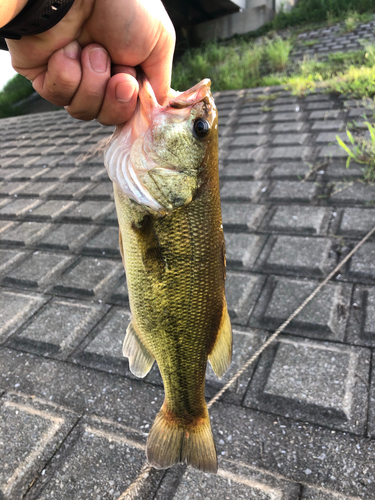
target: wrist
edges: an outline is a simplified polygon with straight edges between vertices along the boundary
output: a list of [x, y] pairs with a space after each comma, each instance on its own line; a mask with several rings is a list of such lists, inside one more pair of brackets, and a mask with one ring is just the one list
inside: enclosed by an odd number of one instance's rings
[[0, 2], [0, 28], [7, 24], [13, 19], [22, 11], [26, 4], [27, 4], [28, 0], [9, 0]]

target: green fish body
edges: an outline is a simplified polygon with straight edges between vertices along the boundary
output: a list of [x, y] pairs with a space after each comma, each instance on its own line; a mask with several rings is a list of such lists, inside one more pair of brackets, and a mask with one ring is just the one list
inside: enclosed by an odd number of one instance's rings
[[141, 84], [139, 104], [133, 123], [128, 123], [116, 132], [105, 153], [105, 162], [110, 176], [114, 182], [114, 192], [120, 231], [120, 246], [126, 273], [132, 319], [127, 331], [123, 347], [124, 355], [128, 357], [130, 369], [136, 376], [145, 377], [156, 359], [164, 383], [165, 399], [152, 427], [147, 442], [147, 457], [150, 464], [158, 468], [166, 468], [178, 463], [186, 463], [206, 472], [217, 472], [217, 457], [204, 395], [206, 365], [209, 360], [216, 374], [221, 378], [231, 362], [232, 342], [231, 327], [225, 299], [225, 249], [219, 196], [217, 111], [210, 93], [210, 81], [206, 79], [188, 91], [176, 96], [164, 107], [158, 106], [148, 82]]

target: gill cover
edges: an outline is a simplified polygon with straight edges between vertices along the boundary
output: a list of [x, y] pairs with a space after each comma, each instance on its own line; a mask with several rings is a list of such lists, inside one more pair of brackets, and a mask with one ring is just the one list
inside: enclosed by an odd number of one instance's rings
[[171, 90], [166, 107], [159, 105], [149, 82], [144, 77], [140, 83], [139, 98], [134, 116], [125, 124], [117, 127], [104, 153], [104, 162], [110, 178], [122, 192], [139, 205], [146, 207], [152, 212], [162, 215], [190, 202], [199, 186], [199, 170], [205, 156], [211, 124], [213, 120], [209, 79], [205, 79], [187, 91], [180, 93]]

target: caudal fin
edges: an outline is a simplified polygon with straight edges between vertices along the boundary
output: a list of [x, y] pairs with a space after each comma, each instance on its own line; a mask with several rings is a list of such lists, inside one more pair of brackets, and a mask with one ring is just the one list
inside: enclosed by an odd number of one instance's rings
[[155, 420], [148, 437], [146, 453], [148, 462], [154, 467], [160, 469], [168, 468], [178, 463], [186, 463], [197, 469], [206, 472], [217, 473], [217, 459], [216, 450], [211, 428], [209, 417], [207, 411], [205, 416], [195, 420], [194, 423], [184, 426], [170, 415], [167, 415], [164, 407], [162, 407]]

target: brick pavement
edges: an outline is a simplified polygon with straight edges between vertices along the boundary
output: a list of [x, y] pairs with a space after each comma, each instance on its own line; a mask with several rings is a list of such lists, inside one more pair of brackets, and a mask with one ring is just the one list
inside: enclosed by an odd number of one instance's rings
[[[129, 319], [127, 288], [117, 242], [117, 224], [111, 187], [100, 156], [91, 156], [82, 162], [82, 154], [112, 132], [94, 122], [80, 123], [63, 112], [54, 112], [0, 120], [0, 416], [2, 424], [0, 466], [0, 498], [5, 500], [32, 499], [117, 499], [136, 478], [143, 464], [146, 435], [163, 399], [162, 381], [155, 366], [143, 382], [130, 374], [120, 349]], [[326, 286], [265, 353], [210, 410], [219, 459], [219, 474], [214, 477], [180, 466], [164, 471], [152, 471], [138, 493], [138, 499], [273, 499], [292, 500], [375, 499], [375, 398], [372, 353], [375, 343], [375, 239], [364, 245], [335, 280]], [[223, 219], [228, 256], [227, 297], [234, 330], [234, 362], [222, 381], [207, 369], [207, 397], [212, 397], [375, 223], [375, 187], [361, 182], [361, 169], [354, 165], [347, 171], [344, 154], [330, 142], [356, 112], [359, 117], [367, 111], [360, 103], [318, 93], [299, 99], [278, 88], [222, 92], [215, 96], [220, 115], [220, 167]], [[265, 93], [271, 96], [267, 113], [257, 96]]]
[[347, 52], [361, 50], [364, 46], [375, 43], [375, 20], [364, 23], [359, 23], [355, 29], [350, 32], [346, 32], [345, 27], [345, 23], [339, 23], [331, 26], [327, 26], [317, 29], [305, 31], [297, 36], [295, 45], [291, 55], [292, 59], [296, 60], [300, 60], [307, 56], [310, 58], [316, 57], [322, 59], [326, 58], [328, 54], [336, 52]]

